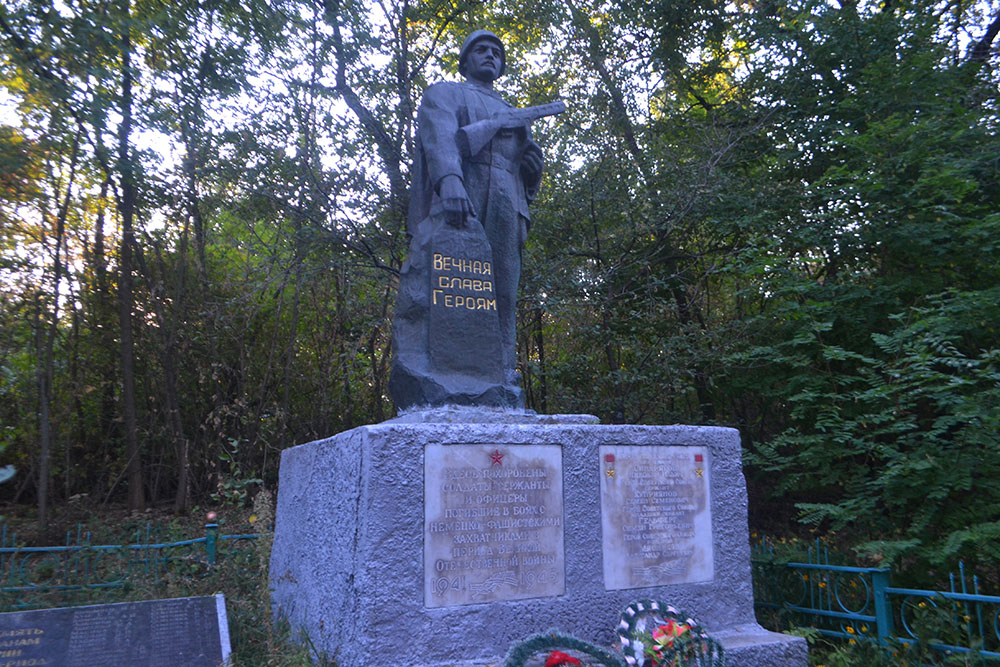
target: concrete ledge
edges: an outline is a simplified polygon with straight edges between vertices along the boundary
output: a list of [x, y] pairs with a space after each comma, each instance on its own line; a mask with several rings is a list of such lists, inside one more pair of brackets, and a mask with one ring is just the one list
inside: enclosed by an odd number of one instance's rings
[[754, 623], [737, 626], [713, 632], [712, 636], [722, 643], [727, 659], [727, 667], [789, 667], [807, 664], [808, 647], [804, 638], [769, 631]]
[[[713, 632], [712, 636], [724, 645], [727, 667], [800, 667], [807, 664], [807, 644], [804, 638], [768, 631], [755, 623], [736, 626]], [[503, 657], [496, 658], [457, 662], [435, 663], [424, 667], [502, 667]], [[544, 658], [537, 660], [537, 665], [533, 662], [527, 663], [527, 667], [543, 667]]]
[[562, 414], [542, 415], [531, 410], [521, 409], [495, 408], [478, 406], [474, 407], [452, 405], [433, 408], [414, 408], [403, 412], [395, 418], [382, 423], [385, 424], [519, 424], [542, 425], [599, 424], [597, 416], [585, 414]]

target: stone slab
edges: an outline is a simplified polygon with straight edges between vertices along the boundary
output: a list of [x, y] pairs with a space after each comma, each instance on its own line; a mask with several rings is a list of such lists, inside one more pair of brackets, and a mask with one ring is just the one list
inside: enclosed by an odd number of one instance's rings
[[501, 347], [492, 262], [493, 254], [484, 230], [477, 221], [471, 220], [468, 228], [459, 229], [446, 225], [436, 231], [431, 240], [428, 288], [431, 297], [428, 315], [429, 364], [433, 372], [446, 375], [465, 374], [491, 382], [502, 383]]
[[629, 589], [671, 584], [711, 582], [714, 570], [710, 497], [710, 454], [707, 447], [668, 445], [601, 445], [597, 463], [601, 470], [602, 549], [604, 584], [607, 589]]
[[[690, 613], [712, 634], [736, 627], [757, 628], [753, 608], [745, 483], [741, 469], [739, 433], [732, 429], [712, 427], [609, 425], [585, 423], [552, 423], [548, 417], [523, 414], [506, 421], [492, 421], [497, 413], [487, 412], [481, 422], [473, 409], [462, 413], [469, 421], [454, 421], [456, 414], [445, 410], [437, 424], [429, 410], [413, 421], [393, 421], [357, 428], [330, 438], [287, 449], [282, 454], [271, 576], [276, 614], [282, 615], [316, 647], [345, 666], [379, 664], [388, 649], [406, 665], [484, 664], [506, 653], [512, 643], [552, 626], [600, 645], [612, 646], [618, 617], [624, 607], [637, 598], [661, 599]], [[552, 444], [562, 449], [565, 591], [560, 595], [440, 607], [426, 605], [424, 550], [424, 453], [429, 445], [481, 445], [487, 447]], [[667, 446], [701, 448], [707, 451], [712, 529], [713, 578], [709, 582], [661, 584], [635, 589], [606, 590], [602, 557], [600, 447], [624, 445], [644, 447]], [[807, 663], [792, 656], [785, 665], [802, 667]], [[786, 643], [798, 646], [802, 640], [788, 637]]]
[[399, 407], [457, 405], [523, 408], [523, 395], [519, 386], [505, 378], [501, 363], [501, 340], [492, 252], [482, 225], [473, 218], [462, 229], [451, 226], [436, 214], [418, 225], [406, 260], [401, 268], [393, 330], [393, 361], [388, 388]]
[[563, 528], [562, 448], [557, 445], [460, 444], [448, 445], [432, 443], [425, 446], [424, 597], [427, 608], [561, 595], [565, 592]]
[[67, 667], [119, 667], [123, 665], [143, 665], [151, 667], [216, 667], [229, 661], [230, 645], [224, 597], [220, 594], [213, 596], [180, 598], [5, 613], [0, 614], [0, 665], [59, 665]]
[[727, 667], [783, 667], [800, 666], [805, 667], [808, 663], [808, 645], [804, 638], [768, 631], [757, 624], [753, 623], [734, 626], [717, 631], [712, 635], [723, 644], [727, 658]]

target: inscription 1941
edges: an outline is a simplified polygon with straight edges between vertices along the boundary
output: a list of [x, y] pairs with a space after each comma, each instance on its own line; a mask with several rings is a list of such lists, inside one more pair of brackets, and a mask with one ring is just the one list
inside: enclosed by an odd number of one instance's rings
[[563, 529], [561, 447], [554, 445], [432, 445], [425, 448], [425, 532], [424, 537], [425, 607], [438, 607], [537, 597], [560, 595], [565, 591]]
[[611, 590], [710, 581], [714, 574], [710, 500], [709, 453], [706, 447], [672, 446], [617, 446], [600, 446], [600, 463], [604, 574], [605, 588]]

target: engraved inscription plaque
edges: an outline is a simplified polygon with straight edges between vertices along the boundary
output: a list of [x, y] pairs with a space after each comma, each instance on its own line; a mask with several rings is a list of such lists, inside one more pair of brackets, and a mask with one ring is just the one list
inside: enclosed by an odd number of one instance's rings
[[62, 665], [66, 667], [118, 667], [124, 665], [142, 665], [152, 667], [215, 667], [229, 662], [230, 646], [224, 597], [219, 594], [214, 596], [181, 598], [4, 613], [0, 615], [0, 665]]
[[563, 519], [562, 452], [559, 445], [444, 445], [432, 444], [425, 447], [424, 600], [428, 608], [560, 595], [565, 591]]
[[662, 585], [711, 581], [714, 574], [710, 501], [709, 452], [707, 447], [614, 445], [599, 447], [601, 486], [603, 562], [605, 590], [615, 590]]

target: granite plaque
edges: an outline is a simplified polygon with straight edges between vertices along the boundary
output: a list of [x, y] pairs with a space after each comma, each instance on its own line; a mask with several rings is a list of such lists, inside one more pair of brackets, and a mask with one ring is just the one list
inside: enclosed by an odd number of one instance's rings
[[69, 667], [120, 667], [124, 665], [140, 665], [152, 667], [217, 667], [229, 660], [230, 646], [224, 596], [219, 595], [38, 610], [0, 614], [0, 665], [59, 665]]
[[562, 451], [560, 445], [451, 445], [429, 444], [425, 447], [424, 600], [428, 608], [560, 595], [565, 592], [563, 520]]
[[656, 445], [652, 446], [606, 445], [599, 448], [601, 488], [603, 566], [605, 589], [612, 590], [712, 581], [714, 575], [712, 525], [710, 503], [710, 454], [707, 447]]

